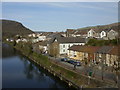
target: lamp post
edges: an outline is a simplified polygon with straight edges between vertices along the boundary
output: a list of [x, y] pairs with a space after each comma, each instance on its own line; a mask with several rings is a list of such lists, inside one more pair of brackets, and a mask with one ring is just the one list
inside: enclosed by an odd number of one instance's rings
[[[118, 65], [120, 64], [116, 64], [115, 63], [114, 68], [116, 75], [116, 86], [119, 87], [119, 81], [118, 83], [119, 79], [119, 72], [118, 74], [119, 70], [119, 66]], [[119, 63], [119, 62], [118, 61], [118, 63]]]
[[101, 59], [102, 63], [101, 62], [102, 65], [100, 65], [102, 70], [101, 75], [102, 73], [102, 79], [103, 81], [103, 61], [101, 57], [98, 58]]

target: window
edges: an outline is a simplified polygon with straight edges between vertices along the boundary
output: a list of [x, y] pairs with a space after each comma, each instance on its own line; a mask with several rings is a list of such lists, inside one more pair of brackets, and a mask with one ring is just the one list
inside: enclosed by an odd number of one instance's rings
[[101, 34], [104, 35], [104, 33]]
[[70, 48], [70, 43], [68, 47]]
[[116, 33], [113, 32], [112, 34], [114, 35]]
[[65, 45], [63, 45], [63, 48], [65, 48]]
[[76, 55], [73, 56], [76, 57]]
[[65, 49], [62, 51], [65, 52]]

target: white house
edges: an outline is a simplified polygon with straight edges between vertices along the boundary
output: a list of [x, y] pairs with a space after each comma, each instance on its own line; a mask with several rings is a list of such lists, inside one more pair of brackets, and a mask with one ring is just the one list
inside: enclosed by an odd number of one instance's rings
[[105, 31], [101, 31], [100, 34], [100, 38], [106, 37], [107, 36], [107, 32]]
[[36, 37], [36, 34], [34, 33], [30, 34], [29, 33], [28, 37]]
[[[67, 55], [68, 51], [68, 48], [74, 45], [85, 45], [86, 41], [86, 39], [85, 38], [75, 37], [59, 37], [52, 39], [49, 44], [48, 46], [49, 50], [51, 48], [49, 46], [52, 44], [56, 45], [53, 43], [57, 43], [57, 45], [52, 47], [53, 49], [51, 49], [51, 50], [55, 49], [56, 48], [58, 52], [60, 57], [60, 55]], [[58, 47], [56, 47], [56, 46], [57, 46]]]
[[20, 38], [22, 39], [17, 39], [16, 42], [17, 43], [21, 42], [19, 41], [23, 42], [27, 42], [29, 41], [25, 38]]
[[90, 29], [87, 34], [87, 37], [96, 37], [96, 32], [92, 29]]

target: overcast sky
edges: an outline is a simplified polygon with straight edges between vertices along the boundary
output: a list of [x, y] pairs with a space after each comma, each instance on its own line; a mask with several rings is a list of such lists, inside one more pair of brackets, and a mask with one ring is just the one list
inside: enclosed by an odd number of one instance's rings
[[14, 20], [20, 22], [27, 27], [34, 31], [65, 31], [67, 28], [71, 28], [75, 29], [90, 26], [101, 25], [114, 23], [118, 21], [118, 3], [116, 2], [55, 2], [57, 3], [53, 2], [35, 2], [37, 3], [29, 2], [3, 2], [2, 5], [2, 19]]

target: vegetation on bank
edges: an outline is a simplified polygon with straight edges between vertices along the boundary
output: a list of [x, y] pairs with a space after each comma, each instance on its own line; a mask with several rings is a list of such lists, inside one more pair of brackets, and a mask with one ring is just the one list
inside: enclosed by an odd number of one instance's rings
[[114, 45], [112, 46], [118, 45], [118, 40], [117, 39], [109, 40], [100, 40], [94, 39], [90, 39], [86, 45], [95, 46], [101, 46]]
[[26, 56], [32, 60], [36, 61], [35, 62], [43, 67], [46, 67], [44, 68], [51, 70], [49, 71], [54, 71], [56, 73], [60, 75], [66, 79], [72, 82], [78, 86], [84, 85], [83, 86], [83, 87], [87, 87], [91, 88], [99, 86], [105, 86], [106, 84], [100, 81], [93, 79], [90, 80], [90, 84], [88, 86], [88, 81], [89, 81], [88, 77], [81, 75], [83, 74], [79, 74], [75, 72], [73, 71], [75, 70], [70, 70], [63, 67], [59, 65], [55, 62], [51, 61], [53, 60], [48, 60], [50, 59], [46, 56], [41, 55], [43, 54], [39, 54], [35, 52], [33, 52], [32, 44], [30, 42], [26, 43], [21, 42], [18, 44], [14, 42], [13, 43], [7, 42], [9, 44], [13, 46], [22, 53]]

